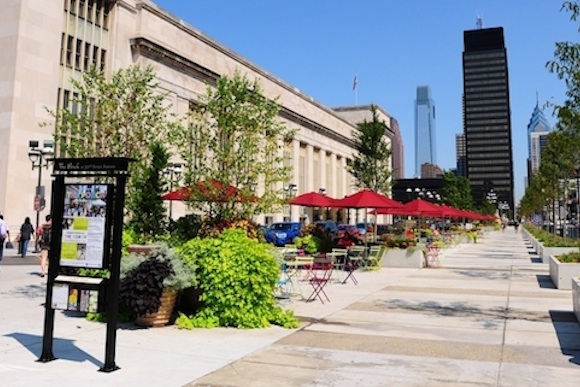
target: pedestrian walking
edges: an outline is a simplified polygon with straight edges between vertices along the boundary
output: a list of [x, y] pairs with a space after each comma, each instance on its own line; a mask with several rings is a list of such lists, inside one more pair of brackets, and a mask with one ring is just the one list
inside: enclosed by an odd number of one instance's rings
[[30, 221], [30, 217], [26, 217], [23, 224], [21, 225], [20, 232], [20, 239], [19, 243], [21, 244], [21, 258], [25, 258], [28, 250], [28, 246], [31, 239], [33, 235], [35, 230]]
[[516, 220], [514, 223], [514, 227], [516, 234], [519, 230], [519, 222]]
[[7, 238], [10, 243], [10, 235], [8, 226], [4, 219], [3, 215], [0, 215], [0, 260], [2, 260], [3, 256], [4, 244]]
[[40, 254], [40, 258], [41, 272], [40, 276], [43, 277], [46, 275], [46, 271], [48, 264], [48, 255], [50, 248], [51, 239], [52, 219], [51, 215], [46, 215], [45, 219], [46, 221], [42, 225], [42, 232], [40, 238], [40, 247], [41, 249]]

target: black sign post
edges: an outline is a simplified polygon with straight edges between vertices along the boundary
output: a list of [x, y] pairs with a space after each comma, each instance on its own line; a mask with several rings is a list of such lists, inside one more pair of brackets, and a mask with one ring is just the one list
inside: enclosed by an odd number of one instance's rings
[[[104, 365], [99, 371], [110, 372], [120, 369], [115, 362], [116, 332], [118, 319], [119, 285], [125, 193], [130, 158], [101, 158], [71, 159], [54, 159], [51, 206], [53, 214], [49, 255], [49, 265], [45, 309], [43, 347], [39, 362], [48, 362], [56, 359], [53, 353], [54, 323], [55, 309], [82, 311], [107, 311], [107, 327]], [[109, 279], [67, 275], [62, 269], [67, 266], [99, 268], [109, 270]], [[66, 182], [74, 179], [74, 183]]]

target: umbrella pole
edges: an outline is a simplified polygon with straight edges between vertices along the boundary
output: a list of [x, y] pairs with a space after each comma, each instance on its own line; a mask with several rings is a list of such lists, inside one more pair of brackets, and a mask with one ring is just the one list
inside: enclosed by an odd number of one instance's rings
[[[368, 221], [368, 209], [365, 208], [365, 228], [367, 227]], [[368, 237], [368, 232], [365, 232], [365, 241], [364, 239], [365, 250], [366, 252]]]

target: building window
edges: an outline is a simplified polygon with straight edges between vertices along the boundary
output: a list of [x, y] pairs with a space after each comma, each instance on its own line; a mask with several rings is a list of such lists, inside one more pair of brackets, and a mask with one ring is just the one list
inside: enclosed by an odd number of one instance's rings
[[101, 51], [100, 66], [101, 71], [103, 71], [105, 70], [106, 60], [106, 50], [102, 49]]
[[97, 67], [98, 61], [99, 48], [97, 46], [93, 46], [93, 52], [92, 61], [92, 65], [95, 67]]
[[90, 56], [91, 50], [90, 43], [85, 43], [84, 52], [84, 64], [83, 68], [86, 72], [89, 68], [90, 62]]
[[82, 41], [79, 39], [76, 40], [75, 60], [75, 69], [80, 70], [80, 64], [82, 45]]
[[72, 60], [73, 44], [74, 40], [72, 36], [69, 35], [67, 38], [66, 57], [66, 65], [70, 67], [71, 65], [72, 67]]
[[79, 18], [84, 19], [85, 17], [85, 0], [79, 0], [79, 5], [78, 14]]

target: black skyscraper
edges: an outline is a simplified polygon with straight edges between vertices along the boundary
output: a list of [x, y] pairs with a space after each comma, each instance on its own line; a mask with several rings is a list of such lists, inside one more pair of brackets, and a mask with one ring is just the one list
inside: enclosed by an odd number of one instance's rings
[[464, 31], [463, 76], [464, 91], [463, 100], [467, 176], [470, 182], [475, 203], [480, 203], [492, 189], [497, 194], [498, 202], [507, 204], [513, 212], [514, 206], [513, 189], [514, 185], [509, 92], [507, 57], [504, 41], [503, 27], [498, 28], [480, 29]]

